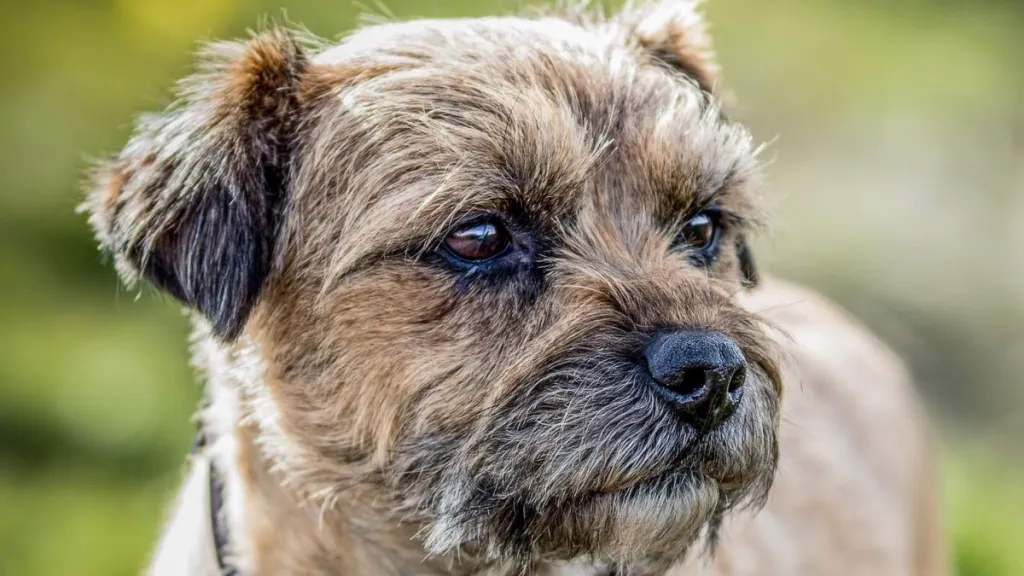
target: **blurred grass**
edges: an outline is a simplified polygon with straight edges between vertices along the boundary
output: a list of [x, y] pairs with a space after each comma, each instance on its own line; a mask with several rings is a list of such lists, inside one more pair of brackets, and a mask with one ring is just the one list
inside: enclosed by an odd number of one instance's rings
[[[853, 310], [907, 357], [946, 440], [945, 501], [958, 569], [963, 576], [1019, 576], [1024, 574], [1024, 460], [1018, 440], [1024, 432], [1024, 183], [1024, 37], [1024, 4], [989, 0], [868, 0], [852, 3], [835, 0], [710, 0], [708, 7], [728, 84], [740, 97], [734, 111], [763, 140], [774, 140], [767, 193], [779, 226], [759, 247], [759, 257], [770, 268], [820, 288]], [[97, 253], [83, 217], [74, 213], [86, 157], [114, 151], [125, 141], [134, 113], [163, 106], [170, 83], [187, 71], [197, 40], [237, 35], [286, 6], [288, 17], [325, 36], [336, 36], [356, 23], [354, 4], [313, 0], [57, 0], [5, 6], [0, 39], [0, 211], [0, 575], [110, 575], [138, 573], [156, 537], [193, 432], [189, 418], [200, 393], [187, 360], [187, 324], [175, 305], [152, 293], [125, 291]], [[419, 1], [386, 1], [398, 16], [449, 16], [509, 12], [516, 2]]]
[[1024, 488], [1020, 479], [1022, 471], [1019, 467], [1008, 468], [990, 455], [981, 457], [979, 449], [969, 453], [962, 447], [962, 452], [947, 459], [944, 471], [946, 508], [950, 517], [949, 524], [955, 545], [955, 561], [961, 575], [1024, 575]]
[[0, 486], [0, 508], [4, 513], [0, 520], [0, 574], [26, 574], [126, 575], [139, 573], [143, 558], [148, 556], [157, 535], [156, 521], [161, 517], [166, 498], [165, 487], [141, 487], [132, 483], [87, 480], [55, 474], [17, 480], [5, 479]]

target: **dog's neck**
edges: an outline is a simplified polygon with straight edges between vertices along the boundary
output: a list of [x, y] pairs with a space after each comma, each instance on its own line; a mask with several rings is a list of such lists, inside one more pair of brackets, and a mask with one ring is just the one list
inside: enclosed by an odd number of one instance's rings
[[[301, 497], [261, 448], [259, 431], [245, 408], [244, 389], [253, 390], [252, 382], [239, 382], [239, 378], [258, 378], [258, 374], [237, 368], [238, 352], [200, 350], [198, 360], [207, 366], [207, 406], [199, 416], [206, 443], [193, 460], [193, 474], [204, 476], [197, 484], [206, 485], [201, 504], [210, 513], [190, 515], [207, 524], [192, 533], [202, 534], [205, 541], [197, 544], [211, 569], [203, 574], [249, 576], [296, 574], [310, 575], [367, 574], [423, 575], [442, 574], [478, 575], [505, 574], [509, 569], [480, 562], [463, 553], [444, 556], [429, 556], [416, 536], [421, 526], [404, 521], [380, 504], [387, 500], [373, 483], [356, 483], [328, 502], [318, 497]], [[609, 573], [604, 568], [584, 563], [532, 566], [531, 573], [542, 575], [593, 575]], [[210, 472], [217, 474], [221, 492], [218, 499], [210, 492], [215, 484], [208, 481]], [[223, 539], [219, 551], [215, 539]], [[219, 509], [210, 509], [215, 500]]]
[[[231, 441], [218, 440], [221, 451], [210, 454], [212, 469], [223, 478], [219, 526], [211, 526], [208, 546], [217, 547], [215, 533], [222, 531], [223, 549], [206, 557], [217, 558], [217, 575], [256, 576], [271, 574], [300, 574], [318, 576], [345, 574], [416, 575], [496, 575], [508, 573], [507, 568], [478, 563], [465, 556], [429, 557], [415, 536], [418, 527], [401, 524], [385, 512], [374, 509], [375, 494], [371, 487], [353, 486], [348, 498], [340, 499], [328, 510], [322, 512], [301, 504], [299, 498], [284, 486], [258, 453], [250, 430], [240, 426]], [[589, 576], [609, 573], [605, 568], [581, 563], [533, 566], [530, 573], [554, 576]], [[195, 464], [201, 466], [204, 460], [201, 456]], [[233, 452], [234, 458], [223, 457]]]
[[[371, 486], [356, 485], [347, 489], [342, 497], [327, 503], [300, 497], [259, 450], [255, 429], [239, 420], [232, 423], [219, 421], [224, 415], [234, 412], [216, 404], [223, 399], [223, 390], [203, 413], [203, 423], [210, 438], [203, 454], [196, 458], [195, 466], [208, 465], [221, 479], [220, 517], [209, 516], [216, 525], [209, 532], [214, 534], [220, 531], [225, 541], [221, 555], [228, 570], [220, 569], [221, 574], [236, 568], [238, 576], [253, 576], [285, 574], [333, 575], [340, 574], [422, 574], [468, 573], [464, 570], [452, 571], [448, 559], [429, 559], [414, 537], [417, 528], [392, 521], [373, 507], [377, 497]], [[212, 537], [207, 546], [216, 546]]]

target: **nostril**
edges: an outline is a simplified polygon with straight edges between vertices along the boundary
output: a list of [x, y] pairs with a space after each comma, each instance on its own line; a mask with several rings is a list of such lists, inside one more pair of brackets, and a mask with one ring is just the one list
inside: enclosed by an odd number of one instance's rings
[[728, 386], [728, 392], [734, 392], [743, 387], [746, 379], [746, 370], [741, 364], [733, 373]]
[[670, 387], [677, 393], [684, 396], [692, 394], [702, 389], [706, 385], [707, 379], [707, 375], [705, 369], [701, 368], [692, 368], [684, 371], [680, 379]]

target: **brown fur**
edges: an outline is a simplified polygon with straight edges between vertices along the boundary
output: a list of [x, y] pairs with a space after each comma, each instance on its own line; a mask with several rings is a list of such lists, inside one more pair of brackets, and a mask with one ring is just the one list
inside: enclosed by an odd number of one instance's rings
[[[713, 565], [716, 573], [818, 574], [841, 573], [857, 552], [872, 574], [923, 573], [934, 544], [916, 548], [931, 528], [912, 524], [934, 504], [904, 501], [929, 474], [911, 462], [927, 453], [913, 418], [899, 425], [909, 461], [875, 452], [875, 417], [845, 385], [849, 379], [878, 377], [881, 396], [900, 400], [879, 407], [893, 426], [914, 412], [901, 372], [876, 348], [826, 353], [825, 365], [793, 369], [784, 359], [808, 357], [781, 337], [771, 316], [746, 301], [779, 288], [743, 293], [756, 280], [745, 237], [759, 224], [755, 151], [746, 130], [723, 117], [715, 92], [717, 71], [693, 1], [631, 7], [608, 19], [577, 10], [572, 15], [389, 24], [362, 29], [332, 48], [278, 28], [206, 51], [204, 70], [184, 83], [179, 104], [143, 121], [120, 157], [101, 168], [87, 205], [101, 241], [127, 279], [147, 278], [197, 311], [196, 360], [207, 376], [209, 406], [201, 417], [212, 442], [206, 454], [224, 474], [231, 560], [245, 574], [652, 573], [711, 557], [723, 519], [729, 518]], [[713, 430], [695, 431], [654, 395], [636, 359], [650, 333], [669, 326], [720, 330], [739, 345], [751, 368], [737, 413]], [[521, 259], [498, 270], [459, 271], [437, 253], [439, 242], [457, 224], [482, 213], [500, 214], [523, 249]], [[204, 467], [196, 466], [152, 568], [155, 574], [211, 573], [209, 528], [200, 526]], [[795, 378], [821, 383], [827, 397], [797, 411], [849, 412], [848, 423], [814, 428], [820, 439], [779, 424], [782, 385]], [[674, 244], [684, 220], [711, 203], [724, 214], [720, 254], [707, 270]], [[776, 474], [781, 437], [783, 472], [765, 509], [739, 537], [732, 531], [765, 503]], [[824, 324], [860, 343], [864, 338], [832, 316]], [[829, 473], [833, 465], [848, 466], [864, 478]], [[775, 515], [795, 524], [764, 526]], [[786, 462], [800, 468], [788, 480]]]

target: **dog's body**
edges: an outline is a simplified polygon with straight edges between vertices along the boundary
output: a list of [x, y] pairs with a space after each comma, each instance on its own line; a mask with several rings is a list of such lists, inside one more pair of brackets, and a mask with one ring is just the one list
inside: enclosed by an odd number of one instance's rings
[[761, 287], [745, 237], [758, 221], [755, 151], [745, 130], [723, 116], [716, 95], [716, 69], [692, 1], [629, 8], [607, 20], [581, 10], [557, 17], [412, 22], [366, 28], [334, 47], [306, 46], [281, 29], [210, 49], [207, 68], [184, 85], [178, 106], [145, 120], [118, 159], [102, 168], [87, 205], [100, 238], [128, 280], [144, 277], [196, 310], [196, 361], [208, 380], [202, 445], [151, 570], [156, 574], [495, 574], [520, 572], [582, 574], [942, 574], [943, 567], [928, 450], [910, 387], [901, 369], [885, 350], [811, 294], [773, 282]]

